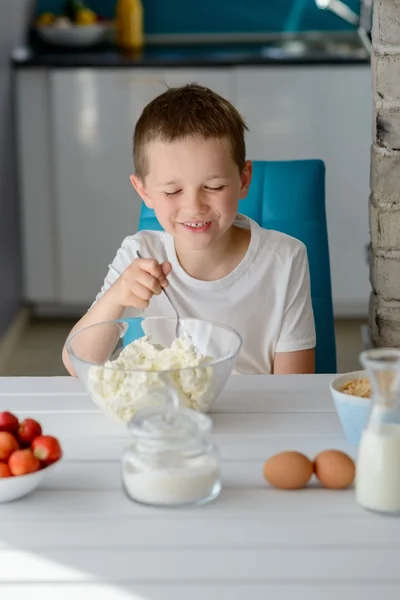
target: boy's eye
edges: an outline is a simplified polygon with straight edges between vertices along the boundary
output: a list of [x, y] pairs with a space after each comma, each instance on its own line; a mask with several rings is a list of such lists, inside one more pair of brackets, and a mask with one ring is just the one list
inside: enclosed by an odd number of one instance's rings
[[222, 186], [214, 187], [206, 186], [206, 189], [212, 191], [221, 191], [227, 186], [223, 185]]
[[[205, 186], [205, 189], [211, 191], [215, 191], [217, 192], [223, 190], [226, 186], [227, 185], [224, 185], [216, 187]], [[177, 195], [183, 190], [177, 190], [173, 192], [168, 192], [164, 191], [163, 194], [167, 197], [172, 197]]]

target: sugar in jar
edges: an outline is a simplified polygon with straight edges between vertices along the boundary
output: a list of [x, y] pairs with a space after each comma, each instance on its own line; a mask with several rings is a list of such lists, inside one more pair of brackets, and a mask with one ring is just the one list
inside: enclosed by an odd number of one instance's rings
[[209, 417], [196, 411], [186, 408], [174, 410], [161, 408], [155, 408], [141, 411], [133, 418], [128, 427], [134, 441], [124, 450], [122, 458], [122, 480], [125, 491], [130, 499], [143, 504], [161, 507], [176, 507], [203, 504], [216, 498], [221, 490], [218, 450], [208, 439], [212, 423]]

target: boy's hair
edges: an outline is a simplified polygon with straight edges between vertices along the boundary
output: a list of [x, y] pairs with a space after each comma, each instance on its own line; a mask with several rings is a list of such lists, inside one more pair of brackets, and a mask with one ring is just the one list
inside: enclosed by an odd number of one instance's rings
[[158, 139], [164, 142], [171, 142], [191, 136], [197, 136], [204, 139], [227, 139], [231, 147], [232, 157], [241, 173], [245, 165], [245, 130], [248, 130], [246, 123], [235, 107], [225, 99], [210, 89], [197, 84], [191, 83], [179, 88], [170, 88], [150, 102], [144, 109], [136, 125], [133, 140], [133, 152], [136, 174], [143, 181], [148, 172], [146, 152], [146, 146], [149, 142]]

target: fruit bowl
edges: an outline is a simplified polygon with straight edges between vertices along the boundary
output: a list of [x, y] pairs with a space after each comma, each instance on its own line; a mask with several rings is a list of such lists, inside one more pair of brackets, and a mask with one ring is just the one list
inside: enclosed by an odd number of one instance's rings
[[62, 457], [62, 450], [58, 439], [49, 435], [43, 435], [42, 426], [38, 421], [31, 418], [26, 418], [20, 422], [16, 415], [8, 411], [2, 411], [0, 415], [0, 503], [12, 501], [27, 495], [39, 486], [46, 474]]
[[48, 44], [59, 46], [82, 48], [83, 47], [89, 47], [103, 42], [108, 28], [102, 24], [96, 23], [85, 27], [73, 25], [63, 28], [57, 28], [52, 25], [44, 26], [39, 26], [36, 30], [41, 39]]
[[77, 331], [68, 338], [66, 345], [73, 367], [93, 400], [109, 418], [120, 424], [127, 424], [139, 409], [164, 405], [168, 402], [207, 413], [223, 388], [234, 367], [241, 345], [241, 336], [230, 327], [204, 320], [187, 318], [181, 319], [185, 336], [176, 339], [176, 319], [163, 317], [145, 317], [139, 318], [114, 320], [96, 324]]
[[0, 504], [13, 501], [21, 498], [33, 492], [38, 487], [49, 472], [53, 470], [56, 465], [59, 461], [56, 463], [52, 464], [32, 473], [16, 476], [0, 478]]

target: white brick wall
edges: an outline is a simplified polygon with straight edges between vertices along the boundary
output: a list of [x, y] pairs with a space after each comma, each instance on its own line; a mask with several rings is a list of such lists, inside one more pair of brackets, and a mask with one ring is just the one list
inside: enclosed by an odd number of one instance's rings
[[400, 346], [400, 0], [374, 0], [374, 9], [372, 40], [373, 52], [372, 57], [374, 113], [373, 134], [373, 141], [371, 153], [371, 192], [369, 213], [371, 240], [371, 254], [370, 277], [372, 289], [370, 300], [370, 331], [372, 343], [377, 346]]

